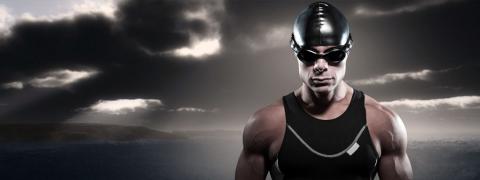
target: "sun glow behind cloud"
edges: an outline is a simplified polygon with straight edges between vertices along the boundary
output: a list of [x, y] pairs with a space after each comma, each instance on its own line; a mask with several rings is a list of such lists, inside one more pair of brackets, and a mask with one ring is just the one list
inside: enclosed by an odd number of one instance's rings
[[221, 44], [220, 22], [215, 15], [215, 13], [224, 11], [223, 1], [211, 1], [215, 3], [211, 3], [194, 11], [187, 11], [182, 13], [186, 21], [202, 21], [207, 24], [208, 29], [206, 34], [199, 34], [190, 30], [186, 30], [190, 37], [190, 41], [188, 45], [187, 45], [164, 51], [157, 51], [150, 49], [146, 47], [140, 47], [140, 49], [150, 56], [157, 56], [172, 55], [178, 57], [185, 58], [191, 60], [199, 59], [203, 59], [206, 57], [220, 53], [221, 49], [222, 49]]
[[181, 57], [188, 57], [201, 58], [219, 53], [221, 49], [221, 45], [220, 40], [221, 40], [220, 27], [220, 23], [214, 15], [215, 12], [224, 11], [224, 6], [223, 1], [214, 1], [213, 5], [201, 8], [195, 11], [188, 11], [184, 13], [185, 19], [190, 21], [199, 20], [204, 22], [208, 25], [210, 34], [205, 37], [202, 37], [190, 31], [190, 35], [192, 40], [189, 46], [181, 47], [173, 50], [173, 55]]
[[151, 107], [163, 105], [161, 101], [157, 99], [119, 99], [115, 100], [100, 100], [96, 103], [88, 108], [90, 110], [97, 112], [110, 114], [117, 115], [126, 114], [130, 112], [135, 112], [136, 110], [143, 109], [147, 109]]
[[220, 49], [220, 39], [218, 38], [214, 38], [212, 39], [207, 39], [194, 42], [190, 47], [184, 47], [174, 50], [174, 54], [182, 57], [191, 56], [197, 58], [199, 58], [218, 53]]

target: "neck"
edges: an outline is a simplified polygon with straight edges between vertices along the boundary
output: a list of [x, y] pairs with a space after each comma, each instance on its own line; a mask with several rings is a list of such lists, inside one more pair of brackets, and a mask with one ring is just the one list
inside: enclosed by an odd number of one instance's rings
[[326, 108], [338, 101], [340, 101], [344, 99], [348, 93], [348, 85], [347, 85], [342, 81], [340, 84], [331, 91], [325, 92], [315, 92], [310, 89], [304, 84], [298, 89], [296, 94], [300, 97], [307, 107], [324, 107]]

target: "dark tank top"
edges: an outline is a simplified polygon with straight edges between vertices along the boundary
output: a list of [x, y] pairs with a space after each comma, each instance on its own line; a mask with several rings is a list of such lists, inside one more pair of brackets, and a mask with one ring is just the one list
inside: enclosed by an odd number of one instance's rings
[[293, 92], [283, 97], [283, 101], [285, 110], [287, 124], [282, 144], [276, 159], [270, 171], [271, 176], [273, 180], [282, 179], [288, 180], [319, 179], [325, 180], [329, 179], [340, 180], [344, 179], [353, 180], [370, 180], [374, 178], [378, 170], [379, 158], [371, 140], [368, 128], [366, 125], [366, 117], [363, 92], [354, 89], [350, 104], [344, 113], [335, 119], [327, 120], [321, 120], [313, 117], [306, 112], [299, 103]]

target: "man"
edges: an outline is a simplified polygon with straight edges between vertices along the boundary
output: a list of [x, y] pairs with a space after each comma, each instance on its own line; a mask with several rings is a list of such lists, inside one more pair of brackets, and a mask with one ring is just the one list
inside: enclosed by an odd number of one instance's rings
[[377, 173], [381, 180], [407, 180], [412, 179], [412, 171], [410, 162], [406, 152], [407, 144], [407, 137], [406, 130], [402, 121], [398, 115], [361, 91], [354, 89], [343, 81], [345, 73], [348, 54], [352, 45], [352, 39], [347, 21], [340, 11], [330, 4], [323, 2], [317, 2], [312, 4], [298, 15], [295, 21], [291, 42], [291, 46], [298, 61], [299, 73], [302, 83], [300, 87], [274, 103], [258, 110], [251, 116], [244, 129], [243, 136], [243, 149], [238, 160], [235, 177], [239, 180], [249, 180], [264, 179], [269, 171], [273, 179], [373, 179]]

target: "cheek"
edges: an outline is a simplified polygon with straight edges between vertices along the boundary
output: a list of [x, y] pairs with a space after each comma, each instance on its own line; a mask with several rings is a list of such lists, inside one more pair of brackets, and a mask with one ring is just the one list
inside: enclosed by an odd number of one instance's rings
[[335, 76], [337, 82], [340, 82], [344, 78], [346, 70], [345, 62], [342, 63], [338, 65], [340, 66], [334, 67], [332, 67], [332, 72], [331, 74]]
[[299, 62], [298, 64], [298, 68], [299, 76], [303, 79], [308, 79], [310, 75], [310, 74], [313, 70], [311, 69], [314, 67], [310, 66], [305, 66], [303, 63]]

